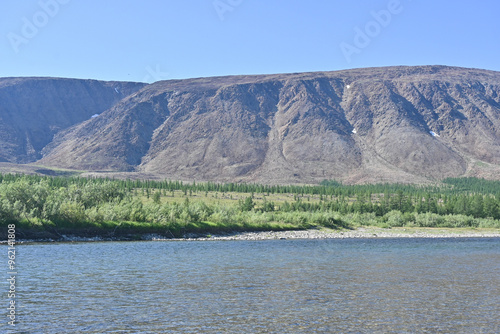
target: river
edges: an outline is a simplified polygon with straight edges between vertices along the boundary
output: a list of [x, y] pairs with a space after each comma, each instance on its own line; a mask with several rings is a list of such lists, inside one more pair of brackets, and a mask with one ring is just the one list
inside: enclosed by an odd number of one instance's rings
[[[16, 261], [18, 272], [16, 301], [18, 322], [14, 332], [41, 333], [348, 333], [500, 333], [500, 238], [422, 239], [373, 239], [231, 241], [230, 241], [94, 242], [17, 245]], [[2, 325], [8, 329], [5, 318]]]

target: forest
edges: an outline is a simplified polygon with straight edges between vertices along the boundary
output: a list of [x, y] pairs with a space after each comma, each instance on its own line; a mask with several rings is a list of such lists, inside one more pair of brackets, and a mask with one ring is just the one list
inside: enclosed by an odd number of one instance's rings
[[[378, 184], [368, 185], [345, 185], [333, 180], [325, 180], [319, 185], [273, 185], [223, 183], [184, 183], [179, 181], [115, 180], [102, 178], [58, 177], [4, 174], [0, 176], [0, 226], [16, 223], [18, 238], [57, 238], [65, 235], [139, 238], [144, 234], [158, 234], [168, 237], [181, 237], [191, 234], [204, 235], [214, 233], [245, 231], [309, 229], [315, 228], [350, 229], [362, 226], [395, 227], [439, 227], [500, 228], [500, 182], [474, 178], [449, 178], [433, 185]], [[2, 228], [1, 235], [8, 229]]]

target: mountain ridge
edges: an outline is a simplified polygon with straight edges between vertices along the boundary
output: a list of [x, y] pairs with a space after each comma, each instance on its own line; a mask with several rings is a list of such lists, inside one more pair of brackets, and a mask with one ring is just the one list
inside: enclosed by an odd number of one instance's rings
[[444, 66], [398, 66], [323, 72], [230, 76], [162, 81], [140, 87], [112, 104], [97, 117], [77, 122], [59, 130], [41, 150], [41, 158], [37, 164], [55, 167], [130, 175], [137, 173], [162, 178], [205, 181], [281, 183], [317, 183], [324, 179], [335, 179], [349, 183], [386, 182], [426, 183], [450, 176], [478, 176], [498, 179], [500, 162], [500, 72]]
[[15, 163], [24, 163], [33, 162], [41, 158], [41, 151], [52, 139], [55, 134], [61, 130], [81, 122], [95, 114], [103, 112], [125, 96], [130, 94], [144, 85], [139, 83], [113, 82], [105, 82], [94, 80], [88, 80], [57, 78], [29, 77], [21, 78], [0, 78], [0, 161]]

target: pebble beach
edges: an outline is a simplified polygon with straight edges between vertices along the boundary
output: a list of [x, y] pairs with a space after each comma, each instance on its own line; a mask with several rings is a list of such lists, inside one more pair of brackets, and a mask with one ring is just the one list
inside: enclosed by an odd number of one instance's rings
[[281, 231], [247, 232], [239, 233], [201, 236], [199, 235], [188, 235], [184, 238], [174, 239], [166, 239], [160, 236], [151, 235], [146, 239], [156, 241], [167, 240], [200, 241], [227, 240], [273, 240], [277, 239], [281, 240], [292, 239], [336, 239], [359, 238], [470, 238], [481, 237], [483, 238], [500, 237], [500, 230], [476, 230], [454, 229], [416, 229], [408, 228], [394, 229], [372, 228], [361, 228], [354, 230], [315, 230]]
[[[85, 237], [69, 235], [64, 235], [60, 238], [56, 239], [34, 239], [17, 240], [17, 243], [62, 242], [91, 242], [114, 241], [225, 241], [238, 240], [242, 241], [261, 240], [315, 239], [343, 239], [366, 238], [500, 238], [500, 229], [476, 229], [442, 228], [398, 228], [390, 229], [374, 227], [368, 227], [349, 230], [337, 230], [319, 229], [288, 231], [239, 232], [219, 234], [187, 234], [181, 238], [170, 238], [156, 234], [146, 234], [141, 236], [129, 237]], [[1, 245], [7, 241], [0, 241]]]

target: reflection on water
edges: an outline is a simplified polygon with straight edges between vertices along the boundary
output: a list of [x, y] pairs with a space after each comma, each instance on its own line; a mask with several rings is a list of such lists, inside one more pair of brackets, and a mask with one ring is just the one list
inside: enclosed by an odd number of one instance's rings
[[19, 278], [18, 287], [19, 323], [16, 329], [37, 333], [104, 332], [138, 333], [274, 333], [352, 332], [359, 333], [409, 332], [500, 333], [500, 241], [496, 239], [397, 240], [358, 239], [354, 240], [288, 240], [266, 241], [162, 242], [123, 242], [27, 245], [18, 246]]

